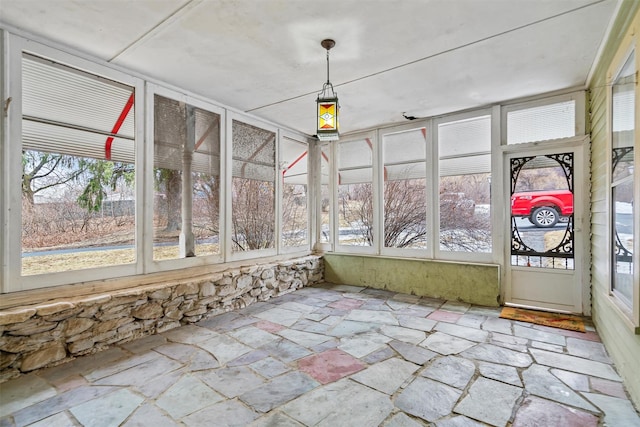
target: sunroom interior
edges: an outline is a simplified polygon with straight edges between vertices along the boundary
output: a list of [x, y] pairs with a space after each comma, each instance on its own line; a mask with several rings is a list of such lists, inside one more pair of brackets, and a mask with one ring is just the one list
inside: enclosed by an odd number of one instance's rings
[[[591, 317], [636, 406], [640, 405], [640, 276], [638, 262], [640, 216], [633, 203], [640, 195], [640, 171], [634, 168], [640, 138], [637, 78], [640, 2], [619, 0], [545, 2], [417, 1], [334, 1], [315, 4], [282, 0], [225, 2], [186, 0], [87, 3], [5, 0], [0, 9], [2, 128], [1, 139], [0, 323], [4, 337], [16, 325], [103, 301], [148, 293], [150, 302], [169, 288], [168, 300], [182, 287], [199, 286], [199, 302], [179, 310], [140, 314], [146, 326], [83, 345], [67, 341], [54, 357], [27, 367], [28, 355], [43, 348], [11, 349], [3, 342], [2, 380], [126, 341], [193, 322], [323, 281], [494, 307], [508, 305]], [[340, 140], [320, 141], [317, 137], [316, 96], [329, 79], [339, 95]], [[571, 211], [548, 210], [516, 215], [511, 207], [519, 196], [532, 201], [531, 191], [571, 193]], [[556, 215], [547, 223], [537, 223], [532, 213]], [[327, 52], [319, 42], [334, 38], [336, 45]]]

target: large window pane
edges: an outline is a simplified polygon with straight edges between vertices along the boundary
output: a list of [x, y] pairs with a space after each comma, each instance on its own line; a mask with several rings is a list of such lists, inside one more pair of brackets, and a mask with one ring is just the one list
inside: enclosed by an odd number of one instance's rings
[[384, 135], [383, 142], [384, 170], [384, 247], [401, 248], [426, 249], [427, 241], [426, 214], [426, 128], [421, 128], [408, 131]]
[[633, 251], [634, 231], [634, 195], [635, 191], [634, 172], [635, 100], [636, 73], [635, 68], [635, 55], [631, 54], [614, 82], [612, 90], [612, 180], [611, 196], [612, 204], [612, 290], [618, 298], [632, 310], [633, 304], [633, 266], [635, 255]]
[[232, 248], [233, 252], [270, 248], [275, 248], [275, 147], [276, 133], [234, 120], [232, 127], [232, 154], [233, 158], [232, 169]]
[[220, 116], [178, 101], [155, 95], [154, 106], [154, 259], [159, 260], [216, 254], [220, 253], [219, 242], [220, 149]]
[[308, 211], [307, 206], [308, 196], [307, 192], [308, 186], [308, 173], [307, 169], [308, 159], [308, 147], [306, 143], [300, 142], [284, 137], [280, 147], [280, 154], [282, 169], [283, 191], [282, 198], [282, 243], [284, 247], [302, 246], [308, 244]]
[[439, 231], [440, 250], [445, 251], [485, 253], [491, 252], [492, 243], [491, 238], [490, 194], [491, 166], [491, 116], [482, 116], [438, 125], [439, 173], [439, 208], [440, 212]]
[[135, 179], [134, 89], [129, 86], [30, 55], [24, 54], [22, 61], [23, 104], [22, 115], [23, 153], [22, 162], [22, 275], [30, 275], [133, 263], [135, 259]]
[[338, 217], [339, 223], [338, 228], [339, 232], [338, 241], [339, 245], [362, 246], [373, 246], [373, 221], [372, 164], [372, 143], [370, 139], [364, 139], [340, 142], [338, 148]]

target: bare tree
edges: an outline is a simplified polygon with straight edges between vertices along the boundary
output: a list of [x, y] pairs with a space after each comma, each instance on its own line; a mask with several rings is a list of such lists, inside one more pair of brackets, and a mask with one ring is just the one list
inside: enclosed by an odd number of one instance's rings
[[263, 181], [241, 178], [233, 178], [232, 227], [232, 240], [237, 250], [243, 251], [270, 248], [274, 248], [275, 236], [275, 215], [274, 211], [275, 191], [273, 182]]

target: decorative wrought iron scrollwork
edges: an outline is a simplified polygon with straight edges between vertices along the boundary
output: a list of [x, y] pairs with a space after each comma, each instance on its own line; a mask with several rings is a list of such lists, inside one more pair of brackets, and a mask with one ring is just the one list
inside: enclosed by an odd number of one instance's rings
[[634, 148], [634, 147], [630, 146], [632, 147], [628, 147], [614, 148], [612, 151], [612, 171], [615, 171], [618, 165], [618, 164], [628, 153], [633, 152]]
[[563, 153], [559, 154], [555, 154], [547, 155], [545, 156], [558, 162], [560, 166], [564, 171], [568, 186], [568, 189], [573, 193], [573, 153]]
[[631, 263], [633, 259], [633, 253], [626, 248], [622, 243], [619, 236], [617, 231], [615, 231], [614, 255], [616, 261]]
[[521, 170], [527, 162], [535, 158], [535, 156], [530, 156], [532, 157], [512, 158], [510, 163], [511, 169], [511, 195], [515, 194], [515, 187], [519, 174]]

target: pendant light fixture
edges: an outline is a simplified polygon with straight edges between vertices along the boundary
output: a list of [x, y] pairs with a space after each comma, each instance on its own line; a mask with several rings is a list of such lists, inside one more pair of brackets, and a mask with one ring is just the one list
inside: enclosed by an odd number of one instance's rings
[[319, 93], [316, 101], [317, 105], [317, 136], [320, 141], [335, 141], [339, 139], [338, 119], [339, 109], [338, 98], [329, 77], [329, 50], [335, 46], [335, 41], [331, 39], [326, 39], [321, 42], [321, 46], [327, 50], [327, 81], [323, 84], [322, 91]]

